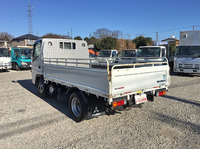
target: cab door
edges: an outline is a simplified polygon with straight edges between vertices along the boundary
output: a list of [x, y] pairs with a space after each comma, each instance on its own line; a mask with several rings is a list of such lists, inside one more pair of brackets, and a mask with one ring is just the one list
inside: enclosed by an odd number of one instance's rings
[[32, 67], [32, 83], [35, 84], [36, 82], [36, 76], [41, 75], [42, 75], [42, 63], [43, 65], [42, 58], [42, 40], [39, 40], [35, 42], [33, 47], [32, 60], [32, 65], [31, 63]]

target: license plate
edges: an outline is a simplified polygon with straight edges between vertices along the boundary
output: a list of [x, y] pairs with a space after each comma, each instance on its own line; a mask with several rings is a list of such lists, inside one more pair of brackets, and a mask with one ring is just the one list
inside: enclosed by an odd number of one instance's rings
[[145, 103], [147, 101], [147, 97], [146, 94], [143, 94], [139, 95], [135, 95], [135, 103], [138, 104]]

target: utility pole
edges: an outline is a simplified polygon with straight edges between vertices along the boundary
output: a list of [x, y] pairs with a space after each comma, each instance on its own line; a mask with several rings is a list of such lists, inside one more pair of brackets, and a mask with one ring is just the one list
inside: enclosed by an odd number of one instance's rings
[[200, 25], [193, 25], [193, 30], [195, 30], [195, 27], [200, 27]]
[[32, 6], [29, 2], [29, 5], [27, 6], [28, 10], [27, 9], [28, 15], [28, 30], [29, 34], [32, 34]]
[[158, 32], [156, 32], [156, 46], [158, 46]]
[[73, 40], [72, 33], [72, 27], [71, 30], [71, 37]]

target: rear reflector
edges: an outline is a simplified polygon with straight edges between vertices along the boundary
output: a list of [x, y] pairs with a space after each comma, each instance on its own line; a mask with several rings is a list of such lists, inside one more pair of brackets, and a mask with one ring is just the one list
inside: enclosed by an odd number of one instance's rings
[[119, 106], [124, 105], [124, 100], [119, 101], [113, 102], [113, 107], [115, 107]]
[[159, 96], [166, 95], [166, 91], [160, 91], [159, 94]]

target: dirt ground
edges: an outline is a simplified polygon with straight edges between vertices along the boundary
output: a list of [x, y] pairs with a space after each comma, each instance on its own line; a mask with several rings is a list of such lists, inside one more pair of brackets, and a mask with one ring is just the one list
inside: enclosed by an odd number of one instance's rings
[[182, 76], [174, 75], [171, 76], [171, 84], [166, 96], [155, 98], [155, 102], [148, 102], [144, 104], [143, 108], [133, 108], [127, 111], [121, 111], [112, 115], [106, 115], [77, 123], [71, 119], [68, 107], [67, 96], [58, 94], [58, 100], [49, 98], [44, 100], [38, 97], [37, 90], [31, 81], [31, 73], [29, 70], [25, 71], [13, 71], [11, 70], [7, 72], [0, 72], [0, 148], [4, 149], [43, 148], [60, 148], [79, 148], [83, 149], [96, 148], [115, 148], [119, 149], [126, 148], [177, 148], [184, 149], [185, 148], [200, 149], [200, 77], [198, 76], [180, 75]]

